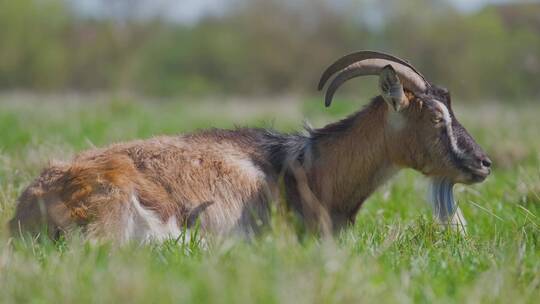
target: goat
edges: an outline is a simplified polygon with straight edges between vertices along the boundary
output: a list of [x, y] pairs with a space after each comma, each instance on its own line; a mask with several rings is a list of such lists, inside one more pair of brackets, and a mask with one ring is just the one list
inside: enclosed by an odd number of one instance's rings
[[267, 222], [272, 204], [283, 198], [287, 206], [308, 225], [321, 228], [320, 220], [328, 219], [330, 230], [337, 231], [354, 223], [356, 215], [365, 200], [382, 184], [402, 168], [412, 168], [433, 179], [435, 187], [432, 199], [437, 208], [435, 216], [447, 223], [460, 214], [450, 196], [453, 183], [471, 184], [483, 181], [490, 173], [491, 162], [482, 149], [456, 119], [452, 110], [449, 91], [431, 83], [408, 62], [382, 52], [361, 51], [336, 60], [322, 75], [319, 90], [335, 75], [326, 92], [325, 104], [330, 107], [335, 91], [346, 81], [358, 76], [379, 75], [379, 94], [365, 108], [342, 120], [318, 129], [307, 128], [305, 133], [284, 134], [266, 129], [242, 128], [231, 130], [212, 129], [185, 135], [156, 137], [148, 140], [116, 144], [104, 149], [96, 149], [81, 153], [70, 162], [51, 164], [20, 196], [14, 217], [10, 222], [10, 230], [15, 234], [27, 231], [36, 234], [45, 224], [49, 236], [54, 238], [63, 233], [80, 228], [86, 237], [93, 240], [109, 240], [117, 243], [158, 241], [178, 236], [183, 228], [198, 220], [203, 233], [221, 235], [256, 233], [261, 225]]

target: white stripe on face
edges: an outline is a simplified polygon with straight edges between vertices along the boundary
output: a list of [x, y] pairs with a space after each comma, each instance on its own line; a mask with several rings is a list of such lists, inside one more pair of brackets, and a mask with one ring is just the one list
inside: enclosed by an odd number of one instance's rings
[[457, 140], [454, 134], [452, 126], [452, 119], [450, 115], [449, 111], [445, 104], [437, 100], [433, 100], [442, 112], [444, 121], [448, 136], [449, 136], [451, 148], [456, 155], [461, 156], [463, 155], [463, 151], [458, 147]]

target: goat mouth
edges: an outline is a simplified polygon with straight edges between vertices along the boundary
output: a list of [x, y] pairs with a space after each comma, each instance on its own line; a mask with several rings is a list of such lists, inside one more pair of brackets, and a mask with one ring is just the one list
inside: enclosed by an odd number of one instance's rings
[[467, 172], [470, 176], [473, 183], [481, 182], [485, 180], [490, 174], [492, 169], [483, 167], [481, 168], [478, 167], [466, 166]]

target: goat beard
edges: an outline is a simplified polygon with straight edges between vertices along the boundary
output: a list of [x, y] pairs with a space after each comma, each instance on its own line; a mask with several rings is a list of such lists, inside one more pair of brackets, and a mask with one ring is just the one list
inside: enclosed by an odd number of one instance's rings
[[450, 179], [442, 177], [431, 178], [430, 182], [428, 194], [428, 201], [432, 204], [434, 216], [442, 223], [449, 223], [457, 210], [457, 205], [454, 199], [453, 189], [454, 183]]

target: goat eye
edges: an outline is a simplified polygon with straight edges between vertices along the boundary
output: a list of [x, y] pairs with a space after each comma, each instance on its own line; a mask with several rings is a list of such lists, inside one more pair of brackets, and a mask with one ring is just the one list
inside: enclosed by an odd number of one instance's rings
[[442, 118], [440, 117], [434, 117], [433, 119], [432, 117], [432, 122], [435, 124], [440, 124], [442, 122]]

